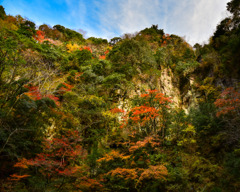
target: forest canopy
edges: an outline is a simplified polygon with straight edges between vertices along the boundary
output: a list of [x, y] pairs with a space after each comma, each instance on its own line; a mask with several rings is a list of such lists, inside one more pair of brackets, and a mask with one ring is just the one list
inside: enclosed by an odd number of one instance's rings
[[135, 192], [154, 191], [190, 191], [233, 192], [240, 191], [240, 46], [240, 1], [232, 0], [226, 6], [231, 15], [221, 21], [207, 44], [196, 44], [192, 47], [183, 38], [173, 34], [167, 34], [157, 25], [153, 25], [134, 34], [126, 34], [121, 37], [115, 37], [110, 40], [94, 37], [84, 38], [83, 34], [58, 24], [53, 26], [45, 24], [38, 26], [32, 21], [19, 15], [15, 16], [5, 14], [4, 6], [0, 6], [0, 191], [32, 192], [55, 191], [80, 191], [84, 192], [95, 191]]

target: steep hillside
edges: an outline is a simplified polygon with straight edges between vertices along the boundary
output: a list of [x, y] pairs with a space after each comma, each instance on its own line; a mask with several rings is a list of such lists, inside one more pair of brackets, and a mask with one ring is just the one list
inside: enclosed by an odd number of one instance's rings
[[105, 39], [92, 37], [85, 39], [82, 34], [60, 25], [50, 26], [46, 24], [36, 27], [35, 23], [20, 16], [6, 15], [4, 8], [0, 6], [0, 168], [0, 191], [40, 191], [120, 191], [172, 191], [216, 191], [240, 191], [240, 89], [240, 32], [239, 1], [233, 0], [226, 5], [232, 16], [223, 20], [217, 27], [208, 44], [191, 46], [182, 38], [173, 34], [167, 34], [155, 24], [133, 35], [127, 33], [121, 37], [115, 37], [109, 42]]

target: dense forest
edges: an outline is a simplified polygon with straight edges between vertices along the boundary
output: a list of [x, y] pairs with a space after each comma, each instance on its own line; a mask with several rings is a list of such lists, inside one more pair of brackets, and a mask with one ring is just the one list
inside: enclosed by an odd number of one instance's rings
[[38, 26], [33, 22], [20, 16], [6, 15], [4, 8], [0, 5], [0, 192], [71, 192], [75, 191], [84, 192], [110, 191], [119, 192], [156, 192], [160, 191], [173, 192], [240, 192], [240, 0], [232, 0], [226, 5], [230, 15], [218, 24], [208, 44], [191, 46], [182, 38], [173, 34], [167, 34], [155, 24], [135, 34], [126, 34], [120, 37], [115, 37], [110, 40], [92, 37], [84, 38], [82, 34], [60, 25], [50, 26], [46, 24]]

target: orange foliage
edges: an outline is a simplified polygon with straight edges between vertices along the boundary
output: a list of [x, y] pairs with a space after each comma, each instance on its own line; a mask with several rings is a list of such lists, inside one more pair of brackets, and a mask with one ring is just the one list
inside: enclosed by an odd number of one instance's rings
[[13, 166], [15, 167], [24, 168], [28, 168], [28, 163], [27, 159], [24, 158], [20, 160]]
[[100, 55], [99, 58], [100, 59], [105, 60], [106, 58], [106, 56], [109, 52], [109, 50], [106, 50], [104, 53], [104, 55]]
[[171, 97], [167, 97], [163, 95], [165, 94], [159, 92], [159, 91], [155, 89], [156, 90], [147, 90], [148, 93], [146, 94], [141, 94], [141, 97], [146, 99], [153, 98], [153, 101], [159, 103], [157, 104], [165, 105], [169, 103], [172, 103], [171, 99], [169, 98]]
[[139, 149], [148, 146], [146, 145], [151, 145], [151, 147], [154, 147], [159, 146], [160, 142], [156, 142], [156, 139], [154, 137], [150, 136], [148, 137], [146, 137], [143, 141], [139, 141], [137, 142], [128, 149], [130, 150], [128, 151], [133, 152]]
[[101, 55], [100, 54], [99, 59], [105, 60], [106, 59], [106, 55]]
[[71, 176], [75, 174], [76, 173], [81, 172], [81, 167], [70, 167], [66, 168], [62, 170], [58, 170], [58, 174], [60, 175], [67, 176]]
[[117, 177], [122, 178], [126, 180], [134, 180], [138, 178], [138, 173], [136, 169], [132, 169], [120, 168], [116, 168], [115, 170], [112, 170], [106, 174], [109, 175], [113, 177]]
[[109, 52], [109, 50], [106, 50], [104, 53], [106, 56]]
[[9, 180], [20, 181], [18, 180], [31, 176], [29, 175], [23, 175], [14, 174], [10, 175], [11, 179], [10, 177]]
[[63, 94], [67, 92], [72, 90], [71, 89], [75, 86], [65, 83], [65, 82], [61, 84], [64, 85], [60, 87], [59, 91], [62, 95]]
[[104, 157], [101, 158], [96, 161], [99, 162], [107, 161], [107, 162], [118, 158], [123, 159], [127, 159], [131, 157], [129, 156], [125, 156], [117, 151], [113, 150], [108, 154], [105, 154]]
[[139, 178], [139, 181], [148, 180], [154, 180], [152, 179], [161, 180], [166, 180], [166, 176], [168, 175], [168, 171], [166, 167], [162, 165], [159, 165], [155, 166], [149, 166], [149, 168], [144, 170]]
[[112, 177], [116, 177], [121, 178], [125, 180], [133, 180], [141, 182], [143, 182], [143, 180], [166, 180], [166, 176], [168, 175], [168, 171], [166, 167], [164, 165], [160, 165], [152, 166], [150, 165], [148, 169], [136, 168], [136, 169], [118, 168], [115, 169], [108, 172], [107, 175], [111, 176]]
[[35, 36], [32, 37], [40, 43], [44, 43], [42, 42], [47, 41], [55, 45], [60, 45], [61, 44], [60, 41], [53, 40], [48, 38], [45, 38], [45, 33], [43, 31], [39, 30], [37, 31]]
[[86, 177], [81, 177], [80, 179], [80, 183], [76, 185], [76, 187], [84, 191], [104, 191], [103, 186], [100, 182], [95, 179], [93, 179]]
[[156, 119], [160, 120], [162, 116], [162, 112], [165, 108], [169, 108], [168, 104], [172, 102], [169, 97], [164, 96], [164, 94], [159, 92], [158, 90], [147, 90], [147, 94], [141, 94], [141, 99], [142, 97], [144, 101], [143, 105], [132, 108], [128, 113], [128, 117], [126, 116], [122, 123], [121, 128], [125, 127], [128, 123], [127, 121], [130, 120], [131, 123], [136, 124], [143, 126], [147, 125], [148, 123], [153, 124], [153, 123]]
[[92, 49], [90, 47], [86, 46], [85, 46], [82, 48], [79, 49], [82, 50], [84, 49], [90, 51], [92, 54]]
[[42, 31], [38, 30], [36, 33], [36, 36], [35, 34], [34, 39], [41, 43], [44, 41], [45, 37], [45, 33]]
[[140, 122], [141, 120], [141, 125], [144, 126], [148, 121], [149, 123], [149, 121], [154, 119], [160, 115], [158, 112], [159, 112], [159, 110], [153, 107], [144, 106], [141, 106], [137, 107], [133, 107], [135, 108], [131, 109], [130, 113], [131, 113], [130, 119], [136, 124]]

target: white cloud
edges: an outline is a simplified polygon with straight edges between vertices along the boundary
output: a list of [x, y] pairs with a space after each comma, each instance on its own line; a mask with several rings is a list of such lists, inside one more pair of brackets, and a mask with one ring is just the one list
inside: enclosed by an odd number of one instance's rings
[[186, 38], [192, 45], [198, 42], [201, 43], [204, 41], [206, 42], [216, 29], [216, 25], [226, 16], [226, 5], [229, 0], [221, 0], [221, 2], [218, 0], [210, 0], [212, 1], [206, 0], [182, 0], [181, 2], [179, 1], [176, 3], [172, 12], [172, 16], [168, 17], [168, 24], [167, 29], [173, 33], [178, 33], [179, 35], [186, 36]]
[[159, 10], [161, 9], [161, 5], [159, 1], [157, 0], [150, 0], [146, 1], [142, 0], [119, 0], [117, 1], [105, 0], [101, 7], [100, 11], [99, 16], [101, 23], [101, 24], [105, 29], [107, 31], [116, 31], [120, 33], [120, 34], [134, 32], [138, 31], [145, 28], [145, 27], [149, 27], [149, 25], [157, 23], [158, 20], [160, 15], [159, 14]]
[[186, 37], [186, 40], [192, 44], [201, 43], [208, 40], [215, 30], [216, 26], [225, 16], [226, 8], [226, 3], [230, 0], [180, 0], [182, 1], [176, 0], [122, 0], [115, 1], [109, 0], [105, 0], [98, 6], [99, 10], [98, 15], [100, 20], [101, 32], [100, 34], [105, 34], [105, 36], [118, 35], [125, 33], [133, 33], [155, 24], [159, 24], [159, 28], [163, 28], [167, 33], [171, 33]]

